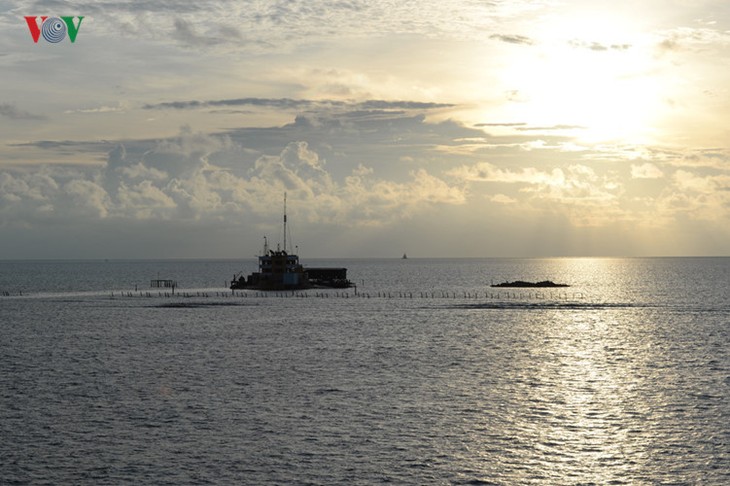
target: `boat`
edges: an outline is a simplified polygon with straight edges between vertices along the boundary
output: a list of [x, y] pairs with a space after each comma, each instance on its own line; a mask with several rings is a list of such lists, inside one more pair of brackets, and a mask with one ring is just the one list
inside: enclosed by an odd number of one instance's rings
[[241, 273], [235, 274], [230, 286], [232, 290], [248, 288], [262, 290], [284, 290], [310, 288], [303, 268], [295, 254], [290, 255], [285, 251], [278, 248], [274, 250], [269, 249], [267, 241], [265, 237], [264, 250], [258, 257], [258, 272], [251, 273], [247, 278]]
[[491, 287], [500, 288], [556, 288], [569, 287], [569, 284], [556, 283], [549, 280], [542, 281], [538, 282], [530, 282], [518, 280], [510, 282], [505, 282], [498, 284], [492, 284]]
[[284, 249], [278, 246], [276, 250], [269, 249], [268, 240], [265, 236], [263, 252], [258, 257], [258, 272], [251, 273], [247, 278], [242, 272], [235, 274], [230, 285], [231, 290], [245, 289], [266, 290], [296, 290], [312, 288], [348, 288], [353, 285], [347, 278], [347, 269], [340, 267], [323, 267], [305, 268], [299, 261], [299, 255], [286, 252], [286, 227], [287, 223], [286, 208], [286, 193], [284, 199]]
[[406, 259], [408, 258], [406, 253], [404, 253], [402, 257], [402, 259]]

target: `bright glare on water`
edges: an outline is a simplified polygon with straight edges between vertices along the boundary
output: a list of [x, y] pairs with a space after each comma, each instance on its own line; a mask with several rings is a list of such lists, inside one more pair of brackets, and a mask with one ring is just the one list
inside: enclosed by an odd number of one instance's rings
[[[304, 264], [345, 266], [358, 289], [290, 293], [230, 292], [223, 288], [235, 271], [253, 271], [254, 261], [0, 262], [0, 479], [8, 484], [202, 484], [564, 484], [730, 484], [730, 258], [675, 259], [483, 259], [314, 261]], [[489, 284], [516, 279], [568, 283], [571, 287], [559, 289], [496, 289]], [[181, 285], [174, 296], [149, 287], [150, 279], [173, 278]]]

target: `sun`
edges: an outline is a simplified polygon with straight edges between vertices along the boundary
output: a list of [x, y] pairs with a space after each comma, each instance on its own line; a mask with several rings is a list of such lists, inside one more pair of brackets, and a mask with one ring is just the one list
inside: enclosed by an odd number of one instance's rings
[[657, 120], [663, 109], [663, 88], [659, 77], [653, 70], [654, 61], [649, 39], [642, 32], [632, 29], [632, 23], [615, 17], [587, 18], [576, 15], [544, 22], [535, 32], [536, 44], [508, 61], [504, 67], [502, 77], [512, 119], [518, 119], [536, 127], [558, 127], [573, 133], [580, 139], [593, 142], [606, 141], [645, 142], [653, 138]]

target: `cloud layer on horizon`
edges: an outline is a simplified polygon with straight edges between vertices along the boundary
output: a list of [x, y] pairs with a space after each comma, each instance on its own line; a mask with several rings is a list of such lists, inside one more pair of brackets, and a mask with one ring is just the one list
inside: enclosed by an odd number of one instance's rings
[[[155, 231], [155, 225], [187, 225], [226, 235], [237, 229], [241, 234], [256, 228], [257, 236], [246, 244], [257, 245], [260, 231], [276, 231], [284, 191], [288, 194], [292, 216], [308, 238], [317, 231], [334, 231], [344, 238], [361, 238], [428, 220], [434, 228], [454, 224], [437, 218], [454, 215], [451, 208], [473, 215], [465, 219], [479, 222], [474, 232], [483, 235], [515, 218], [527, 226], [552, 220], [566, 232], [621, 230], [615, 237], [629, 240], [637, 227], [673, 234], [688, 221], [710, 233], [730, 233], [730, 174], [728, 153], [632, 152], [630, 147], [603, 147], [604, 153], [574, 146], [565, 136], [538, 140], [525, 136], [496, 136], [452, 122], [429, 122], [423, 117], [394, 112], [377, 118], [351, 113], [331, 114], [323, 111], [316, 119], [299, 115], [295, 122], [280, 127], [235, 129], [215, 134], [200, 133], [184, 127], [178, 136], [159, 140], [128, 140], [107, 148], [106, 162], [100, 167], [46, 166], [34, 171], [21, 168], [0, 170], [0, 225], [8, 231], [55, 225], [95, 227], [148, 223], [148, 231]], [[454, 243], [448, 233], [429, 236], [431, 251], [442, 253]], [[100, 150], [101, 146], [92, 142], [88, 147], [67, 142], [67, 150]], [[49, 151], [58, 148], [47, 143], [38, 145]], [[549, 253], [560, 253], [557, 240]]]
[[[44, 248], [33, 241], [66, 241], [62, 254], [83, 257], [85, 251], [165, 255], [171, 238], [181, 243], [177, 256], [237, 256], [242, 246], [256, 248], [262, 232], [276, 231], [283, 191], [288, 192], [293, 220], [322, 255], [348, 250], [353, 255], [381, 255], [414, 240], [424, 255], [553, 254], [726, 254], [730, 229], [730, 148], [726, 144], [730, 50], [730, 12], [718, 2], [675, 3], [665, 16], [649, 16], [662, 2], [615, 2], [610, 6], [527, 0], [476, 2], [302, 1], [246, 2], [58, 2], [45, 2], [6, 2], [0, 14], [0, 43], [14, 47], [0, 54], [4, 85], [0, 88], [0, 258], [43, 256]], [[76, 43], [33, 44], [21, 16], [50, 13], [86, 15]], [[130, 250], [123, 241], [147, 241], [147, 248]], [[73, 237], [83, 234], [89, 243], [76, 248]], [[204, 236], [218, 243], [205, 247]]]

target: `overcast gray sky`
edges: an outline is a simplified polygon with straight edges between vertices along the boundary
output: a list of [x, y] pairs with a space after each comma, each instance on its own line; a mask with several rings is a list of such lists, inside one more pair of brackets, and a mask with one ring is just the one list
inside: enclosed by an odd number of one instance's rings
[[[23, 2], [0, 0], [0, 258], [79, 258], [254, 257], [266, 236], [279, 242], [283, 193], [287, 192], [291, 236], [303, 257], [446, 256], [728, 255], [730, 250], [730, 4], [724, 0], [572, 1], [531, 0], [487, 1], [235, 1]], [[24, 16], [63, 16], [83, 16], [75, 42], [35, 41]]]

